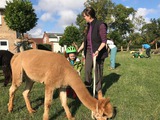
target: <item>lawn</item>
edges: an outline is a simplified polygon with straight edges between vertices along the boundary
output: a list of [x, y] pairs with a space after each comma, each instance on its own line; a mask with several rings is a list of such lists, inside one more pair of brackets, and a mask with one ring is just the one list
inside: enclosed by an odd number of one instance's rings
[[[142, 58], [140, 59], [136, 58], [132, 58], [130, 53], [126, 52], [117, 52], [116, 70], [109, 70], [109, 58], [106, 59], [104, 69], [103, 93], [105, 94], [105, 97], [110, 97], [112, 105], [117, 108], [117, 114], [114, 120], [160, 120], [160, 79], [159, 75], [160, 75], [160, 55], [152, 55], [152, 59]], [[12, 113], [8, 113], [7, 109], [8, 97], [8, 91], [11, 84], [6, 87], [2, 87], [4, 79], [1, 72], [0, 74], [0, 120], [42, 120], [43, 110], [44, 104], [43, 106], [44, 98], [44, 85], [39, 83], [35, 83], [32, 90], [30, 94], [30, 98], [32, 106], [37, 112], [31, 115], [27, 111], [24, 100], [22, 94], [24, 88], [24, 84], [17, 90], [14, 102], [14, 108]], [[75, 116], [76, 120], [91, 120], [91, 111], [86, 108], [78, 99], [75, 100], [71, 98], [68, 99], [68, 104], [73, 115]], [[52, 105], [50, 111], [50, 120], [66, 120], [65, 113], [60, 103], [58, 95], [58, 90], [54, 93]], [[82, 73], [82, 78], [84, 78], [84, 70]]]

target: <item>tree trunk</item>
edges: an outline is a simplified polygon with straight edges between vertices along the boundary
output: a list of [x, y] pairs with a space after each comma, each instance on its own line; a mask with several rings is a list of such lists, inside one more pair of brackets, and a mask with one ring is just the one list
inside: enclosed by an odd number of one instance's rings
[[158, 48], [157, 42], [155, 43], [156, 51]]
[[127, 51], [129, 51], [130, 47], [129, 43], [127, 46]]
[[74, 41], [72, 44], [76, 49], [77, 50], [78, 50], [78, 46]]
[[123, 46], [121, 46], [121, 52], [123, 52]]
[[130, 49], [131, 40], [130, 40], [127, 45], [127, 51], [131, 50]]

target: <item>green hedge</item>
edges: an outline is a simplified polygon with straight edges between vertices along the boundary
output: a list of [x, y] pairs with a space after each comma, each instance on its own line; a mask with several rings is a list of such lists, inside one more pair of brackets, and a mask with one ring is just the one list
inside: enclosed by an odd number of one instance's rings
[[43, 50], [52, 51], [52, 46], [49, 44], [39, 44], [38, 43], [37, 48]]

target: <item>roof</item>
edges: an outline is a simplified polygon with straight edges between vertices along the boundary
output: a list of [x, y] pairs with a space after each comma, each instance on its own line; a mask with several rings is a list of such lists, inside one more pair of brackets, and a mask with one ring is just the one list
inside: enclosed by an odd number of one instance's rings
[[5, 9], [6, 1], [7, 0], [0, 0], [0, 9]]
[[54, 33], [54, 35], [59, 36], [63, 36], [63, 33]]
[[57, 38], [57, 36], [62, 36], [64, 34], [62, 33], [45, 33], [47, 34], [49, 38]]
[[43, 44], [43, 38], [31, 38], [31, 40], [32, 40], [37, 44]]
[[0, 10], [4, 10], [6, 5], [6, 3], [7, 1], [10, 2], [11, 1], [12, 2], [14, 0], [4, 0], [0, 0]]

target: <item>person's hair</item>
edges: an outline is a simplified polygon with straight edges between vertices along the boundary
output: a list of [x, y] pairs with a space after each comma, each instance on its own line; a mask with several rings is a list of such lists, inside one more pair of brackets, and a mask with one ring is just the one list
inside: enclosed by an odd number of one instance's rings
[[96, 18], [95, 11], [92, 7], [88, 7], [84, 9], [82, 13], [82, 15], [86, 14], [84, 15], [89, 16], [92, 18]]

